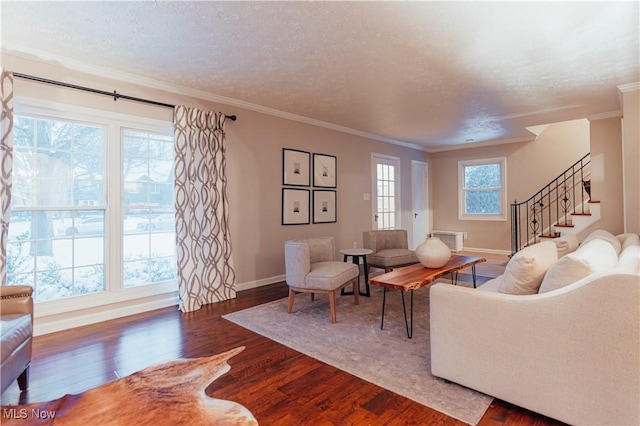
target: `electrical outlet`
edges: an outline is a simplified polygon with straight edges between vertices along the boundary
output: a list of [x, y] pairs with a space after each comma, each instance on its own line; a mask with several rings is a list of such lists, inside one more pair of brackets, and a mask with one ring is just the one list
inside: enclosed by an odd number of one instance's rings
[[463, 239], [466, 240], [467, 240], [467, 236], [468, 238], [467, 233], [468, 232], [463, 232]]

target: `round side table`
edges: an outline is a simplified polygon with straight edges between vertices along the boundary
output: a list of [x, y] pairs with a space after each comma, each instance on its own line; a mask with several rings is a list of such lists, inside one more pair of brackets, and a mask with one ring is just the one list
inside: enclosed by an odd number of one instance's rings
[[[362, 292], [358, 290], [361, 296], [370, 297], [370, 291], [368, 273], [368, 267], [367, 263], [366, 256], [373, 253], [372, 249], [358, 248], [350, 248], [346, 249], [338, 250], [344, 257], [344, 262], [348, 262], [348, 257], [351, 256], [354, 264], [359, 265], [359, 259], [362, 258], [363, 259], [363, 263], [365, 279], [366, 292]], [[341, 291], [341, 295], [352, 295], [354, 292], [345, 292], [344, 287]], [[360, 278], [358, 275], [358, 289], [360, 288]]]

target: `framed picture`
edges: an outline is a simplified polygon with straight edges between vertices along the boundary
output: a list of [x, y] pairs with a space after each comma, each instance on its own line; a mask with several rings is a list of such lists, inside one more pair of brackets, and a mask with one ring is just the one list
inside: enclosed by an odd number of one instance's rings
[[302, 189], [282, 188], [282, 225], [291, 225], [310, 224], [310, 190], [306, 189]]
[[305, 151], [283, 148], [283, 164], [282, 168], [283, 172], [283, 185], [298, 186], [310, 186], [310, 153]]
[[337, 184], [337, 160], [335, 156], [322, 154], [314, 154], [313, 155], [313, 186], [317, 187], [336, 188]]
[[313, 223], [332, 223], [337, 221], [336, 208], [336, 191], [332, 190], [313, 190]]

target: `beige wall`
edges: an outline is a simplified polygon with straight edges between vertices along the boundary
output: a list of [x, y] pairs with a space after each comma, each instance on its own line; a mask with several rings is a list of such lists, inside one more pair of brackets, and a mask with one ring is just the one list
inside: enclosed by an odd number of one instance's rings
[[600, 208], [601, 216], [600, 220], [578, 234], [580, 241], [595, 229], [605, 229], [615, 235], [623, 232], [622, 175], [622, 168], [621, 121], [620, 117], [590, 121], [591, 157], [591, 200], [600, 201]]
[[624, 194], [625, 232], [631, 232], [640, 233], [640, 123], [640, 91], [637, 87], [637, 82], [635, 90], [626, 91], [622, 93], [622, 100], [624, 112], [623, 121], [623, 144], [622, 153], [623, 157], [624, 183]]
[[589, 124], [586, 119], [548, 125], [535, 141], [524, 143], [515, 143], [432, 153], [432, 187], [433, 229], [463, 231], [467, 232], [468, 238], [464, 243], [464, 247], [497, 250], [510, 250], [510, 222], [507, 214], [507, 221], [458, 221], [458, 162], [464, 160], [503, 157], [507, 158], [507, 200], [509, 204], [515, 200], [524, 201], [530, 197], [585, 154], [589, 152]]
[[[400, 157], [402, 190], [401, 196], [402, 224], [411, 231], [411, 160], [427, 161], [429, 156], [426, 152], [381, 142], [316, 126], [174, 93], [169, 90], [152, 89], [144, 86], [96, 76], [3, 53], [2, 62], [4, 68], [13, 71], [90, 87], [171, 104], [184, 104], [237, 115], [239, 120], [226, 122], [227, 144], [227, 170], [229, 182], [230, 222], [233, 250], [233, 261], [240, 287], [251, 287], [284, 274], [284, 242], [289, 239], [317, 236], [334, 236], [337, 248], [352, 247], [354, 241], [362, 247], [362, 232], [371, 228], [371, 201], [365, 201], [363, 195], [371, 192], [371, 154], [376, 153]], [[337, 156], [337, 197], [338, 215], [336, 224], [281, 226], [282, 151], [284, 147]], [[22, 96], [33, 97], [167, 120], [172, 120], [172, 110], [121, 100], [114, 102], [113, 98], [15, 79], [15, 95], [18, 100]]]
[[[237, 122], [227, 126], [229, 180], [231, 211], [231, 228], [236, 269], [239, 283], [276, 276], [284, 273], [283, 245], [287, 239], [320, 236], [334, 236], [338, 249], [351, 247], [354, 241], [362, 248], [362, 232], [371, 228], [371, 200], [364, 200], [364, 193], [371, 194], [371, 153], [378, 153], [400, 157], [402, 190], [401, 197], [403, 226], [411, 227], [410, 160], [426, 161], [427, 153], [304, 124], [280, 119], [261, 114], [247, 111], [241, 113]], [[337, 223], [288, 226], [281, 226], [282, 148], [289, 148], [337, 156], [337, 194], [338, 216]]]

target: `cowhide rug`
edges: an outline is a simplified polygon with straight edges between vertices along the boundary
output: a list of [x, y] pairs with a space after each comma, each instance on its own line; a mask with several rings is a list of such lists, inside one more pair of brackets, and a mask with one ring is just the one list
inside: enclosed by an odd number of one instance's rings
[[216, 379], [230, 370], [227, 361], [245, 348], [239, 347], [227, 352], [209, 357], [178, 360], [149, 367], [131, 375], [76, 395], [66, 395], [54, 401], [13, 406], [3, 406], [1, 424], [6, 425], [145, 425], [258, 425], [257, 421], [248, 409], [238, 403], [212, 398], [205, 393], [205, 389]]

